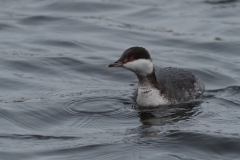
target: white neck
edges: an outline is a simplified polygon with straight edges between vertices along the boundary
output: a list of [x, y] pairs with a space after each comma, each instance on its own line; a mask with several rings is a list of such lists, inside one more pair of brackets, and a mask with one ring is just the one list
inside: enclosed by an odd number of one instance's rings
[[127, 63], [123, 65], [123, 68], [127, 69], [132, 71], [138, 75], [145, 76], [148, 74], [152, 73], [153, 71], [153, 64], [151, 60], [149, 59], [137, 59], [139, 60], [135, 60]]

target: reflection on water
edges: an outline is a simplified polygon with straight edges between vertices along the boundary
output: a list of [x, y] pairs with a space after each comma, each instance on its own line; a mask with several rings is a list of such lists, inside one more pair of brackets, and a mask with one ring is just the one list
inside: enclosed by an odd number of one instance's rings
[[181, 120], [186, 120], [190, 118], [195, 114], [196, 110], [191, 110], [195, 107], [200, 105], [202, 103], [200, 102], [192, 102], [190, 103], [183, 103], [175, 105], [164, 106], [156, 107], [158, 108], [144, 109], [138, 109], [139, 112], [138, 112], [140, 119], [140, 120], [142, 123], [143, 124], [142, 127], [161, 126], [162, 125], [169, 124], [177, 122]]

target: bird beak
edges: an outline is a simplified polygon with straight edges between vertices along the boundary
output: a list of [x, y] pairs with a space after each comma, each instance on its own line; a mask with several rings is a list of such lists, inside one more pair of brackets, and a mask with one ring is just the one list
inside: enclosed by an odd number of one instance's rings
[[123, 67], [121, 66], [125, 63], [121, 62], [116, 61], [116, 62], [113, 63], [106, 66], [107, 67]]

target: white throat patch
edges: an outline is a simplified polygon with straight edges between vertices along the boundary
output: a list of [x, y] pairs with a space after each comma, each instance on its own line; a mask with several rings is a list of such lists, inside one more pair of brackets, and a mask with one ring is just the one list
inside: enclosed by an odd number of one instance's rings
[[139, 59], [137, 60], [131, 61], [123, 65], [123, 68], [130, 70], [139, 75], [146, 76], [148, 74], [152, 73], [153, 71], [153, 64], [151, 60], [149, 58], [148, 60], [144, 59]]

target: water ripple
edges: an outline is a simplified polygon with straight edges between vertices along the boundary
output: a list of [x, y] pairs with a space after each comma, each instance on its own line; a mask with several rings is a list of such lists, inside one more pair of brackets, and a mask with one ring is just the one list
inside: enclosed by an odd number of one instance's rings
[[[199, 0], [195, 1], [187, 0], [182, 1], [176, 0], [145, 0], [72, 0], [68, 1], [6, 0], [1, 2], [0, 9], [0, 49], [0, 90], [0, 137], [1, 141], [0, 150], [1, 159], [11, 160], [48, 159], [151, 159], [179, 159], [183, 160], [196, 159], [239, 159], [240, 141], [239, 135], [240, 105], [239, 97], [240, 93], [240, 58], [239, 54], [240, 46], [239, 0]], [[119, 58], [124, 50], [133, 46], [142, 46], [148, 49], [156, 66], [186, 68], [202, 79], [206, 86], [206, 91], [202, 100], [198, 101], [155, 108], [141, 108], [135, 105], [132, 99], [132, 92], [137, 86], [138, 80], [134, 74], [121, 68], [105, 68], [106, 65], [115, 61]]]

